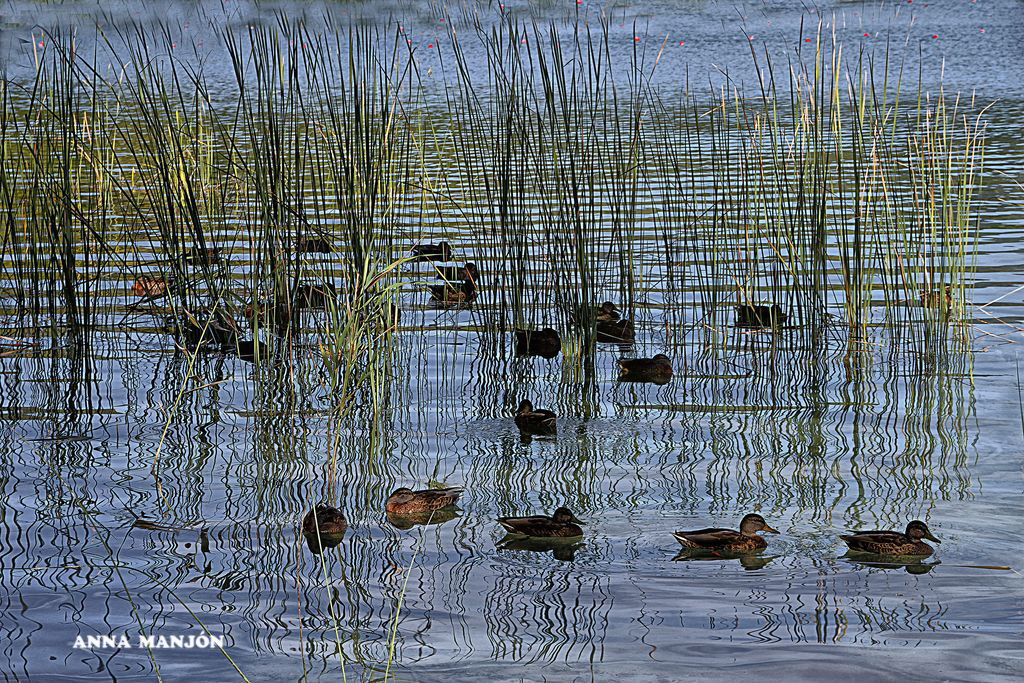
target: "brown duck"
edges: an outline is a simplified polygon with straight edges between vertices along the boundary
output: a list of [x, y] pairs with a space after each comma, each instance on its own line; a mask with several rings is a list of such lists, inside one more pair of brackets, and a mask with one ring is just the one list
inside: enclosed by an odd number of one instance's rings
[[479, 271], [477, 267], [474, 263], [467, 263], [462, 266], [434, 266], [437, 272], [439, 278], [449, 282], [453, 282], [463, 280], [470, 280], [477, 281], [479, 278]]
[[455, 505], [464, 489], [457, 487], [452, 487], [437, 489], [427, 489], [414, 491], [406, 487], [400, 487], [390, 494], [385, 504], [385, 510], [390, 515], [415, 515], [431, 512]]
[[895, 531], [881, 530], [862, 531], [839, 537], [853, 550], [863, 552], [883, 555], [906, 556], [927, 556], [933, 554], [933, 548], [920, 539], [925, 538], [940, 544], [940, 540], [933, 536], [924, 522], [915, 519], [908, 524], [904, 533]]
[[735, 307], [737, 327], [756, 329], [781, 327], [785, 322], [787, 317], [779, 304], [767, 305], [756, 305], [744, 304]]
[[524, 399], [520, 402], [515, 419], [516, 426], [523, 432], [537, 434], [549, 434], [554, 433], [556, 426], [556, 416], [553, 411], [541, 409], [535, 409], [529, 400]]
[[767, 524], [761, 515], [755, 513], [746, 515], [741, 521], [739, 531], [721, 528], [709, 528], [691, 531], [677, 531], [672, 534], [683, 548], [692, 551], [717, 551], [727, 553], [737, 553], [748, 552], [762, 549], [767, 546], [767, 541], [755, 532], [762, 531], [773, 533], [780, 533]]
[[322, 237], [311, 236], [303, 238], [297, 242], [296, 251], [302, 253], [318, 253], [327, 254], [332, 253], [333, 247], [331, 243]]
[[477, 288], [475, 283], [472, 279], [468, 279], [457, 285], [450, 283], [430, 286], [431, 296], [434, 300], [443, 303], [454, 304], [467, 303], [471, 302], [476, 298], [477, 292]]
[[445, 240], [435, 244], [419, 244], [412, 247], [411, 252], [415, 260], [420, 261], [451, 261], [452, 250], [449, 244]]
[[347, 522], [341, 511], [324, 503], [319, 503], [303, 517], [301, 528], [302, 533], [306, 535], [314, 535], [327, 536], [343, 534], [347, 528]]
[[667, 383], [671, 378], [673, 373], [671, 360], [663, 354], [657, 354], [652, 358], [618, 359], [619, 373], [618, 380], [622, 382], [649, 382], [659, 384]]
[[158, 276], [151, 276], [145, 275], [138, 278], [133, 285], [130, 292], [136, 296], [143, 297], [157, 298], [163, 296], [170, 292], [176, 292], [176, 282], [174, 278], [166, 278]]
[[211, 265], [219, 262], [221, 258], [221, 251], [219, 247], [208, 247], [192, 246], [185, 254], [185, 262], [190, 264], [203, 265]]
[[561, 339], [557, 331], [551, 328], [546, 328], [539, 330], [532, 330], [518, 329], [514, 331], [516, 340], [516, 355], [523, 356], [540, 356], [546, 358], [554, 358], [561, 350]]
[[618, 321], [620, 318], [620, 314], [614, 303], [607, 301], [596, 307], [595, 318], [598, 323], [606, 323]]
[[583, 522], [575, 517], [566, 507], [559, 507], [551, 517], [542, 515], [522, 517], [500, 517], [497, 521], [510, 535], [551, 538], [570, 538], [582, 536], [583, 532], [580, 526]]

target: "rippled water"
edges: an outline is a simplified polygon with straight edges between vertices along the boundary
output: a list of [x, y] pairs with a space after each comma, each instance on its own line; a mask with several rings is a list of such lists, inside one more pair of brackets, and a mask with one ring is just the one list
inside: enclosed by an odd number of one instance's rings
[[[639, 36], [658, 45], [668, 34], [661, 79], [752, 79], [747, 36], [762, 36], [773, 50], [822, 17], [855, 34], [913, 36], [901, 51], [924, 54], [929, 81], [944, 58], [946, 87], [991, 102], [971, 336], [973, 352], [933, 361], [879, 350], [852, 364], [839, 341], [818, 355], [771, 343], [771, 335], [734, 330], [722, 346], [669, 340], [659, 288], [636, 301], [639, 356], [673, 348], [677, 376], [665, 386], [616, 383], [617, 346], [599, 346], [595, 385], [585, 386], [564, 360], [516, 359], [510, 338], [491, 346], [476, 311], [440, 311], [426, 305], [427, 268], [409, 267], [398, 340], [406, 363], [380, 429], [361, 411], [343, 420], [329, 418], [332, 397], [320, 379], [315, 348], [301, 349], [297, 366], [274, 370], [220, 355], [199, 355], [189, 391], [179, 394], [188, 363], [163, 337], [135, 329], [104, 329], [90, 358], [5, 347], [0, 359], [0, 486], [4, 503], [2, 609], [4, 679], [196, 677], [200, 680], [342, 678], [382, 676], [395, 638], [391, 673], [404, 680], [640, 680], [800, 678], [926, 678], [995, 680], [1023, 673], [1021, 564], [1022, 402], [1017, 371], [1024, 307], [1022, 148], [1024, 7], [1018, 2], [820, 5], [664, 2], [611, 8], [614, 49], [627, 54]], [[848, 528], [901, 527], [911, 518], [923, 518], [942, 543], [923, 566], [866, 566], [847, 557], [837, 534]], [[781, 531], [758, 560], [677, 560], [673, 529], [734, 525], [753, 510]], [[565, 503], [589, 524], [580, 546], [554, 552], [499, 548], [498, 516], [550, 510]], [[383, 516], [383, 501], [393, 488], [430, 480], [467, 488], [457, 517], [436, 525], [398, 530]], [[72, 649], [76, 636], [130, 634], [133, 646], [141, 625], [148, 634], [224, 634], [226, 650]], [[310, 553], [297, 528], [304, 512], [319, 499], [342, 507], [351, 525], [341, 544], [319, 556]], [[198, 41], [215, 42], [213, 26], [259, 20], [255, 5], [210, 3], [169, 12]], [[9, 70], [27, 69], [32, 58], [21, 38], [43, 19], [36, 4], [12, 3], [2, 10]], [[441, 13], [433, 4], [397, 3], [344, 8], [369, 22], [395, 16], [425, 43]], [[559, 413], [558, 437], [523, 440], [510, 412], [523, 395]], [[458, 218], [449, 221], [456, 248], [484, 266], [482, 306], [489, 306], [485, 247]], [[56, 24], [92, 26], [101, 12], [88, 2], [44, 8]], [[561, 22], [598, 6], [549, 2], [529, 6], [539, 20]], [[125, 3], [103, 21], [164, 18]], [[463, 3], [450, 16], [494, 13], [494, 5]], [[205, 64], [212, 79], [232, 77], [211, 57]], [[118, 305], [125, 311], [124, 282], [115, 284]]]

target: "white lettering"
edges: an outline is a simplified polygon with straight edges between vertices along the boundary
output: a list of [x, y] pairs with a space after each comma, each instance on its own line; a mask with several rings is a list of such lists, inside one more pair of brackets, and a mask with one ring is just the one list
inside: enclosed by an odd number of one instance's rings
[[85, 649], [86, 647], [85, 643], [80, 635], [76, 637], [73, 648], [78, 649]]
[[139, 647], [144, 647], [151, 648], [155, 647], [155, 636], [148, 636], [140, 635], [139, 640]]

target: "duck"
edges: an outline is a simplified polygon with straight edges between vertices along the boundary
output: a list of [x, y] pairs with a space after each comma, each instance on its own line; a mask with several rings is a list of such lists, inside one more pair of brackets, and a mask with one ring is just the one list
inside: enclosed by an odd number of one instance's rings
[[400, 487], [391, 493], [385, 502], [385, 510], [388, 515], [413, 515], [432, 512], [455, 505], [463, 491], [462, 487], [451, 487], [435, 489], [412, 490], [406, 487]]
[[618, 359], [619, 372], [618, 381], [623, 382], [649, 382], [659, 384], [667, 383], [671, 379], [673, 372], [671, 360], [665, 354], [657, 354], [652, 358]]
[[347, 528], [347, 521], [341, 511], [320, 501], [302, 519], [301, 530], [304, 535], [322, 536], [339, 535], [344, 533]]
[[193, 246], [185, 254], [185, 263], [204, 265], [211, 265], [220, 261], [221, 255], [221, 250], [217, 247], [207, 247]]
[[755, 532], [762, 531], [778, 534], [777, 530], [769, 526], [761, 515], [753, 513], [744, 516], [740, 523], [739, 531], [722, 528], [711, 528], [689, 531], [677, 531], [672, 534], [684, 549], [692, 551], [715, 551], [729, 553], [744, 553], [763, 549], [768, 546], [766, 540]]
[[452, 250], [448, 242], [442, 241], [436, 244], [418, 244], [412, 247], [410, 251], [413, 255], [413, 260], [418, 261], [451, 261]]
[[278, 334], [282, 335], [287, 331], [293, 320], [297, 323], [299, 318], [297, 307], [290, 306], [287, 300], [276, 300], [272, 297], [263, 300], [252, 302], [246, 305], [243, 312], [253, 328], [268, 328]]
[[296, 251], [300, 253], [317, 253], [328, 254], [333, 252], [333, 247], [330, 242], [322, 237], [307, 237], [302, 238], [297, 242]]
[[736, 326], [744, 328], [773, 328], [782, 326], [786, 320], [786, 315], [778, 304], [766, 305], [759, 305], [743, 304], [735, 307], [736, 317]]
[[520, 403], [515, 418], [515, 423], [520, 430], [528, 433], [549, 434], [554, 432], [556, 425], [556, 414], [550, 410], [535, 409], [529, 400], [524, 399]]
[[514, 329], [516, 344], [516, 354], [520, 356], [541, 356], [547, 358], [554, 358], [561, 350], [561, 339], [557, 331], [551, 328], [545, 328], [538, 330]]
[[307, 283], [301, 284], [294, 290], [294, 307], [297, 309], [305, 309], [326, 308], [328, 300], [337, 299], [337, 289], [333, 283], [325, 282], [324, 283], [314, 284]]
[[434, 266], [440, 279], [450, 282], [465, 280], [470, 280], [477, 281], [479, 277], [479, 272], [477, 267], [474, 263], [468, 262], [462, 266]]
[[616, 320], [598, 321], [596, 325], [596, 337], [598, 342], [611, 343], [625, 343], [632, 342], [635, 337], [635, 330], [634, 323], [630, 320], [626, 319]]
[[935, 536], [931, 534], [926, 524], [919, 520], [909, 522], [904, 533], [886, 530], [876, 530], [856, 532], [848, 535], [841, 535], [840, 538], [848, 545], [851, 550], [882, 555], [905, 556], [927, 556], [933, 554], [933, 548], [920, 539], [925, 538], [936, 543], [942, 543]]
[[583, 532], [580, 526], [583, 522], [577, 518], [566, 507], [559, 507], [551, 517], [541, 515], [521, 517], [500, 517], [497, 521], [510, 535], [519, 536], [551, 538], [571, 538], [583, 536]]
[[167, 278], [160, 276], [155, 276], [145, 275], [138, 278], [133, 285], [131, 289], [131, 294], [141, 297], [157, 298], [166, 295], [167, 293], [176, 291], [176, 282], [173, 277]]
[[235, 352], [242, 361], [251, 363], [255, 362], [257, 358], [264, 360], [269, 358], [270, 352], [269, 346], [258, 340], [239, 340], [234, 347], [227, 347], [224, 351], [231, 352]]
[[455, 304], [467, 303], [471, 302], [476, 298], [477, 292], [477, 288], [475, 282], [471, 279], [462, 282], [458, 285], [451, 284], [433, 285], [430, 286], [431, 296], [434, 300], [442, 303]]
[[236, 345], [240, 331], [237, 322], [222, 309], [218, 308], [212, 311], [203, 308], [192, 311], [185, 311], [177, 316], [171, 315], [165, 320], [164, 331], [177, 337], [193, 348], [200, 346], [215, 345], [224, 350], [232, 348]]
[[605, 301], [596, 308], [595, 318], [598, 323], [606, 322], [605, 323], [618, 321], [620, 318], [620, 314], [613, 302]]

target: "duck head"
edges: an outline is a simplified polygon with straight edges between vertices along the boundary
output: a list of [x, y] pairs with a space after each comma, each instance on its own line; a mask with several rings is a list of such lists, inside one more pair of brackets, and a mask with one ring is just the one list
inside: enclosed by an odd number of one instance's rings
[[942, 542], [931, 534], [926, 524], [919, 520], [914, 520], [907, 525], [905, 535], [915, 540], [920, 540], [921, 538], [925, 538], [939, 544]]
[[529, 400], [524, 399], [520, 403], [518, 407], [517, 414], [521, 415], [531, 413], [534, 409], [532, 404]]
[[758, 531], [763, 531], [771, 533], [779, 533], [779, 531], [769, 526], [761, 515], [753, 513], [747, 515], [741, 520], [740, 527], [741, 534], [748, 536], [752, 536]]
[[582, 525], [584, 522], [575, 517], [566, 507], [561, 507], [556, 510], [552, 516], [552, 520], [559, 523], [573, 523]]
[[401, 494], [412, 493], [412, 490], [407, 487], [399, 487], [392, 492], [389, 496], [393, 496]]

